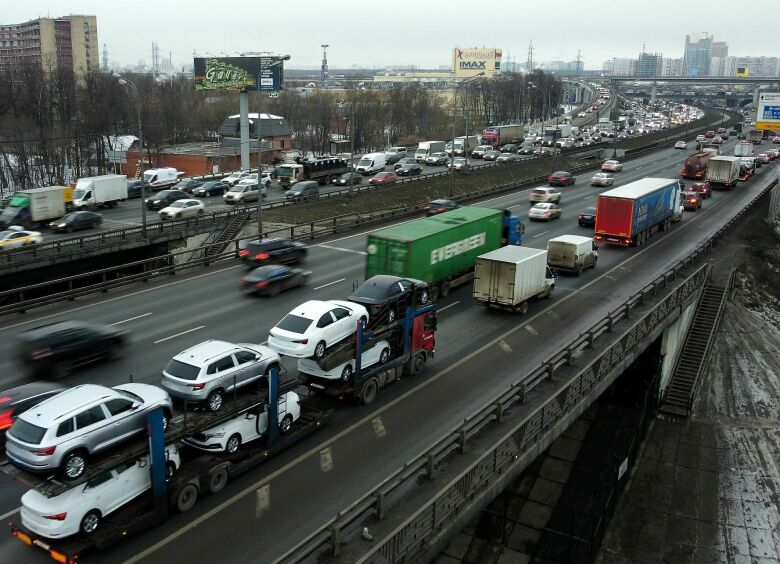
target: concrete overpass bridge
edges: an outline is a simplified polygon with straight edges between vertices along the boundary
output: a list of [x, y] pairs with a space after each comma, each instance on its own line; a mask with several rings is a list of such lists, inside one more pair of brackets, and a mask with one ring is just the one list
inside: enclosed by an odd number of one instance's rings
[[780, 89], [780, 77], [662, 77], [648, 78], [625, 76], [617, 76], [613, 77], [604, 77], [605, 80], [616, 86], [622, 83], [651, 84], [651, 103], [656, 101], [658, 85], [663, 84], [710, 85], [743, 85], [753, 92], [752, 103], [757, 105], [759, 92], [762, 87]]

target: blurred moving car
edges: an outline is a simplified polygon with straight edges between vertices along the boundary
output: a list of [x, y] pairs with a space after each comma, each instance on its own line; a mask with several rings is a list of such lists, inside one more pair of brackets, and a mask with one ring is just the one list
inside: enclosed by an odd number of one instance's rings
[[124, 354], [128, 339], [128, 333], [114, 326], [72, 321], [62, 321], [22, 331], [17, 337], [16, 355], [20, 362], [27, 367], [32, 374], [53, 377], [62, 377], [68, 375], [74, 368], [102, 360], [115, 360], [121, 358]]
[[173, 189], [183, 191], [192, 194], [195, 189], [203, 185], [203, 181], [192, 179], [184, 179], [179, 182], [173, 186]]
[[221, 181], [228, 186], [231, 187], [238, 183], [242, 179], [249, 175], [251, 173], [247, 172], [236, 171], [223, 178]]
[[705, 199], [711, 197], [712, 193], [711, 188], [709, 182], [695, 182], [684, 188], [684, 190], [698, 193], [701, 197]]
[[566, 171], [557, 171], [548, 176], [548, 184], [551, 186], [563, 186], [573, 184], [575, 183], [575, 178], [570, 172]]
[[379, 172], [369, 179], [369, 184], [374, 185], [383, 185], [394, 184], [398, 179], [396, 172]]
[[27, 383], [0, 393], [0, 446], [4, 445], [6, 431], [11, 427], [18, 416], [22, 413], [51, 397], [58, 394], [67, 388], [58, 384], [46, 381]]
[[695, 211], [702, 207], [702, 199], [698, 193], [693, 191], [685, 191], [681, 193], [682, 204], [685, 210], [690, 210]]
[[540, 187], [532, 190], [529, 194], [529, 202], [532, 203], [545, 202], [556, 203], [560, 203], [561, 196], [561, 192], [555, 188], [549, 187]]
[[184, 219], [192, 217], [198, 217], [204, 215], [205, 211], [205, 206], [200, 200], [192, 199], [183, 199], [176, 201], [159, 211], [158, 214], [161, 220], [174, 219]]
[[412, 157], [404, 157], [393, 165], [395, 170], [397, 170], [404, 165], [415, 164], [418, 162]]
[[418, 175], [422, 174], [423, 170], [422, 166], [416, 163], [412, 163], [410, 164], [406, 164], [396, 169], [395, 173], [399, 176], [409, 176]]
[[267, 296], [273, 296], [285, 290], [302, 286], [306, 284], [311, 275], [311, 272], [298, 268], [292, 268], [281, 265], [266, 265], [254, 269], [245, 275], [240, 281], [240, 285], [244, 293]]
[[502, 153], [496, 158], [496, 162], [499, 163], [516, 162], [520, 160], [519, 156], [512, 152], [505, 152], [507, 153]]
[[149, 188], [148, 183], [142, 180], [127, 180], [127, 199], [138, 198], [142, 196], [142, 189], [148, 193]]
[[332, 183], [335, 185], [345, 186], [354, 185], [358, 185], [362, 183], [363, 176], [359, 173], [355, 172], [347, 172], [333, 178]]
[[187, 193], [180, 190], [163, 190], [149, 198], [148, 197], [145, 203], [148, 210], [159, 210], [169, 206], [174, 202], [183, 199], [188, 199], [189, 195]]
[[0, 232], [0, 250], [8, 250], [25, 246], [39, 244], [43, 242], [43, 237], [41, 233], [37, 231], [26, 230], [19, 226], [13, 225], [6, 230]]
[[481, 158], [486, 161], [495, 161], [501, 154], [501, 152], [496, 150], [489, 150], [484, 153], [483, 154]]
[[320, 189], [318, 181], [304, 181], [302, 182], [297, 182], [289, 188], [285, 194], [286, 201], [301, 202], [320, 199]]
[[238, 255], [242, 261], [251, 266], [259, 266], [271, 264], [298, 264], [302, 263], [307, 254], [307, 250], [304, 244], [298, 242], [280, 238], [265, 238], [248, 242], [246, 248], [239, 251]]
[[220, 196], [225, 194], [229, 190], [229, 186], [225, 183], [220, 181], [207, 181], [201, 186], [193, 190], [193, 195], [200, 197], [205, 197]]
[[591, 186], [611, 186], [614, 182], [614, 177], [613, 177], [606, 173], [595, 173], [590, 182]]
[[426, 165], [435, 166], [446, 165], [449, 160], [449, 158], [446, 152], [436, 152], [425, 158]]
[[607, 160], [602, 164], [601, 169], [604, 172], [618, 172], [623, 170], [623, 164], [616, 160]]
[[258, 183], [248, 184], [242, 184], [238, 183], [231, 187], [223, 196], [223, 201], [227, 204], [245, 204], [248, 202], [257, 202], [260, 193], [264, 197], [267, 188], [263, 187], [258, 191]]
[[583, 227], [594, 227], [595, 223], [596, 215], [597, 211], [595, 207], [588, 207], [581, 211], [578, 215], [578, 224]]
[[63, 232], [72, 233], [73, 231], [85, 229], [96, 229], [103, 221], [103, 217], [98, 213], [90, 211], [79, 211], [69, 213], [57, 220], [52, 221], [49, 226], [54, 232]]
[[469, 168], [468, 160], [464, 157], [455, 157], [452, 162], [448, 162], [447, 167], [449, 168], [453, 168], [457, 171], [458, 170], [465, 170]]
[[449, 211], [459, 208], [459, 205], [454, 201], [447, 199], [438, 199], [430, 202], [424, 206], [424, 208], [428, 217]]
[[549, 203], [537, 203], [530, 209], [528, 214], [529, 220], [544, 220], [548, 221], [562, 217], [561, 216], [561, 209], [557, 204]]
[[688, 144], [687, 143], [687, 142], [683, 140], [680, 140], [675, 143], [674, 148], [677, 149], [687, 149]]

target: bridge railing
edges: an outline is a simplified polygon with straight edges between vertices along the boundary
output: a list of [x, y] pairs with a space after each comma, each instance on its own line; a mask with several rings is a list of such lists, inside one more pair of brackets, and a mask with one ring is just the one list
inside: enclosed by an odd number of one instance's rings
[[[564, 366], [570, 366], [580, 352], [593, 346], [598, 337], [612, 331], [617, 322], [630, 316], [632, 312], [685, 273], [767, 192], [779, 183], [776, 178], [712, 236], [658, 277], [634, 294], [558, 352], [499, 393], [479, 410], [438, 440], [422, 454], [407, 462], [363, 497], [355, 501], [282, 556], [279, 562], [298, 562], [327, 550], [334, 556], [338, 555], [343, 540], [361, 522], [370, 517], [380, 520], [386, 517], [389, 503], [407, 493], [416, 480], [433, 477], [438, 464], [453, 452], [465, 452], [470, 442], [490, 423], [500, 423], [505, 410], [513, 405], [526, 403], [529, 393], [543, 381], [553, 379], [557, 370]], [[465, 472], [453, 479], [430, 500], [406, 519], [389, 535], [371, 545], [359, 562], [396, 562], [424, 547], [430, 538], [476, 494], [490, 483], [490, 478], [503, 473], [521, 457], [529, 456], [529, 449], [564, 414], [576, 408], [584, 390], [597, 386], [604, 367], [588, 366], [580, 372], [580, 376], [545, 403], [534, 408], [511, 437], [482, 456]], [[656, 326], [699, 289], [710, 275], [710, 264], [704, 263], [687, 275], [683, 285], [663, 300], [655, 310], [649, 313]], [[623, 348], [611, 356], [610, 367], [620, 365]], [[629, 342], [636, 341], [636, 337], [629, 334], [625, 337]], [[641, 331], [651, 330], [646, 324]]]

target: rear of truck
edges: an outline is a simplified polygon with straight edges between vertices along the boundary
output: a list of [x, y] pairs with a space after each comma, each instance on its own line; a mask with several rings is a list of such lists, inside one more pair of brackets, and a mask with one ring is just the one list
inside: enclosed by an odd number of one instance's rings
[[596, 240], [622, 246], [640, 246], [646, 241], [655, 229], [662, 230], [670, 227], [675, 210], [675, 201], [680, 187], [677, 181], [666, 179], [658, 179], [646, 178], [624, 186], [605, 192], [598, 196], [595, 232]]
[[547, 251], [525, 247], [504, 247], [481, 256], [476, 259], [473, 293], [473, 297], [481, 305], [524, 312], [529, 299], [542, 295], [549, 295], [552, 289], [547, 266]]

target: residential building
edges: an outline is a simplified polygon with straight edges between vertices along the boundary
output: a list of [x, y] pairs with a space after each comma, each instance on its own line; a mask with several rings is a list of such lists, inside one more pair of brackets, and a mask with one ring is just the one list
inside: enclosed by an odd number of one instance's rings
[[712, 46], [711, 57], [717, 57], [724, 58], [728, 56], [728, 44], [725, 42], [714, 42], [713, 40]]
[[684, 75], [692, 77], [708, 75], [710, 71], [713, 41], [713, 36], [706, 32], [698, 32], [686, 36], [683, 60], [683, 65]]
[[612, 58], [614, 59], [606, 60], [602, 65], [602, 72], [605, 75], [620, 76], [631, 76], [634, 71], [636, 62], [634, 59], [624, 58]]
[[642, 52], [635, 63], [634, 68], [633, 76], [644, 78], [650, 78], [657, 77], [662, 75], [663, 59], [662, 55], [655, 53], [650, 53]]
[[100, 65], [98, 47], [96, 16], [80, 15], [73, 15], [56, 18], [41, 18], [23, 23], [0, 25], [0, 70], [7, 69], [19, 63], [32, 63], [41, 65], [44, 70], [55, 70], [59, 68], [68, 68], [78, 75], [86, 72], [98, 69]]
[[663, 58], [661, 66], [661, 76], [682, 76], [683, 62], [683, 58], [677, 58], [673, 59], [669, 58]]

